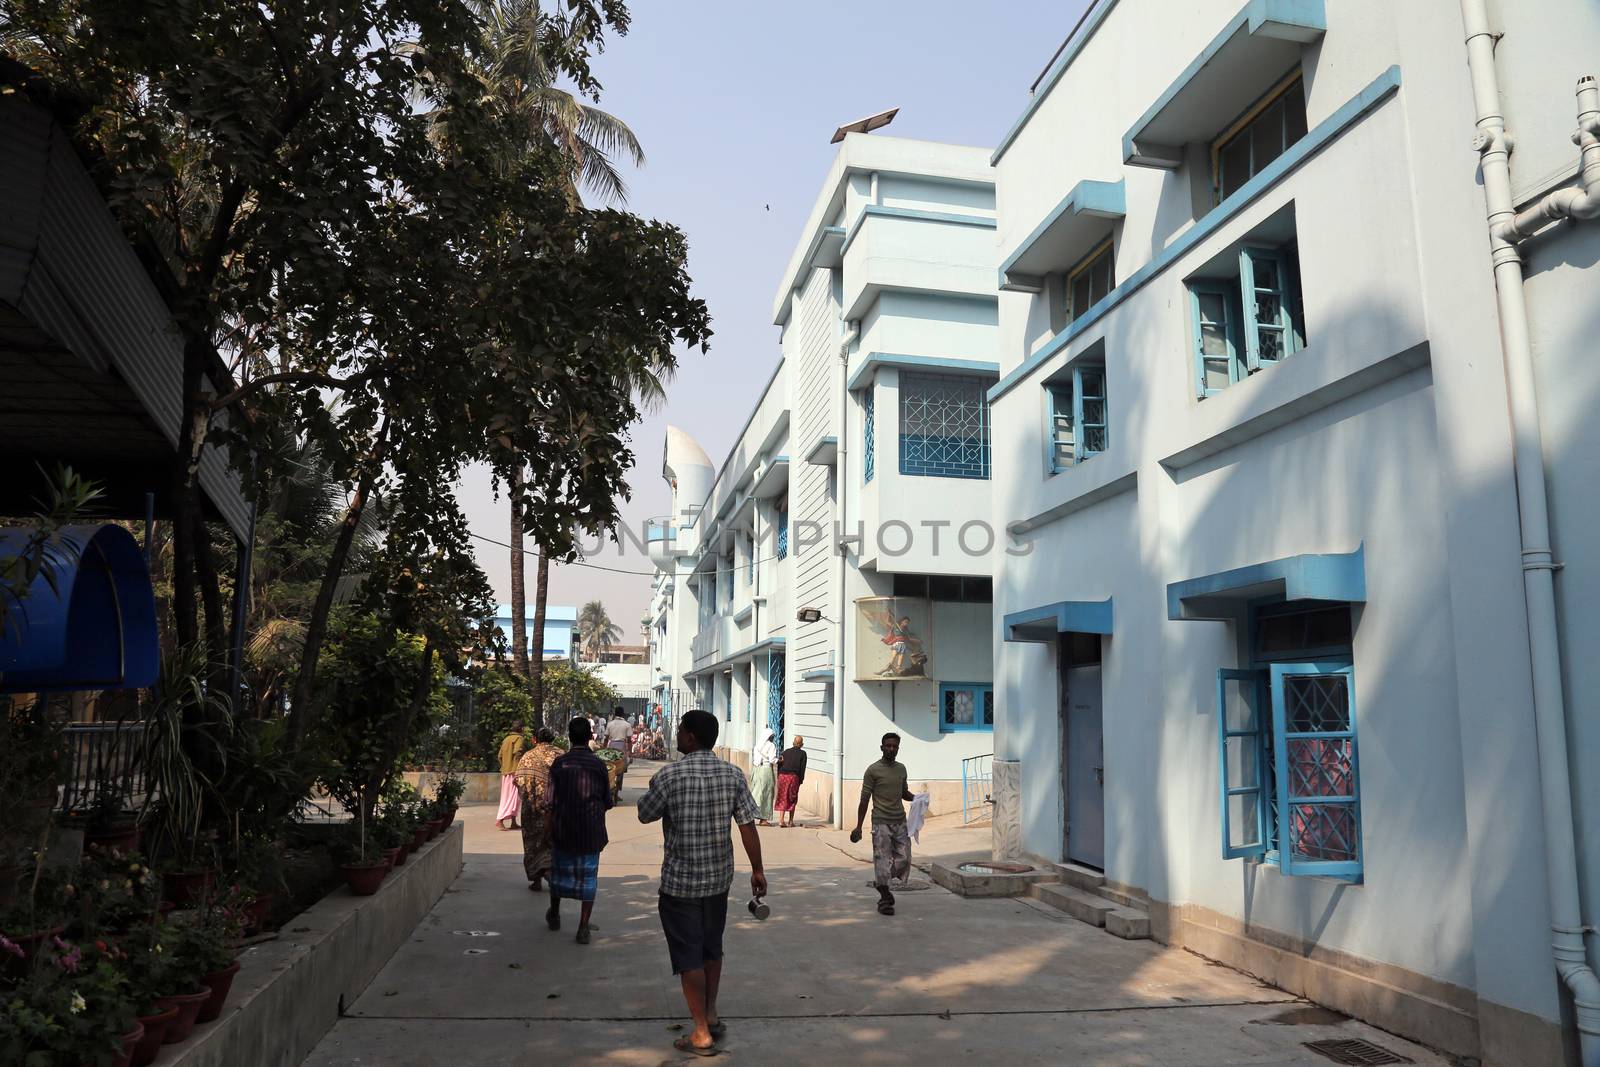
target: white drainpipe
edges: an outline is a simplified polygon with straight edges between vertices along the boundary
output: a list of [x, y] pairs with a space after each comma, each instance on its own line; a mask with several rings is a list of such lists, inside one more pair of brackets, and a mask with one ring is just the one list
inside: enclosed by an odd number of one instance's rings
[[[843, 829], [848, 825], [844, 808], [846, 669], [846, 621], [847, 603], [845, 592], [847, 573], [846, 553], [842, 543], [834, 543], [833, 548], [837, 555], [837, 576], [840, 596], [836, 626], [836, 649], [834, 668], [835, 764], [833, 803], [836, 829]], [[839, 346], [839, 424], [837, 450], [837, 504], [836, 513], [841, 534], [847, 526], [846, 509], [847, 488], [849, 484], [847, 459], [849, 434], [848, 403], [848, 362], [850, 345], [859, 335], [855, 322], [846, 322]]]
[[1574, 135], [1582, 154], [1582, 187], [1558, 190], [1519, 216], [1512, 194], [1509, 159], [1512, 143], [1504, 125], [1494, 54], [1497, 37], [1490, 30], [1485, 0], [1460, 0], [1479, 131], [1474, 146], [1480, 151], [1512, 429], [1534, 701], [1555, 967], [1574, 999], [1583, 1067], [1600, 1067], [1600, 980], [1587, 962], [1581, 906], [1554, 589], [1554, 571], [1533, 360], [1518, 242], [1549, 221], [1565, 218], [1593, 218], [1600, 214], [1600, 99], [1592, 76], [1578, 82], [1579, 131]]

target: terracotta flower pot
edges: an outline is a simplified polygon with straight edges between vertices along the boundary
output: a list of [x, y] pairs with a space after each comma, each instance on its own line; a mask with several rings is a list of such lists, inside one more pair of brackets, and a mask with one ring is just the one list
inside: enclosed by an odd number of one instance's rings
[[373, 864], [348, 864], [340, 866], [353, 895], [371, 895], [375, 893], [389, 869], [386, 863], [380, 862]]
[[393, 866], [397, 867], [405, 864], [412, 851], [409, 838], [399, 846]]
[[261, 931], [266, 922], [276, 898], [276, 894], [269, 892], [257, 893], [242, 909], [247, 934], [253, 934]]
[[137, 825], [131, 825], [126, 827], [84, 832], [84, 849], [107, 853], [114, 850], [129, 853], [137, 851], [140, 843], [141, 831]]
[[129, 1067], [145, 1067], [157, 1057], [164, 1040], [168, 1026], [177, 1018], [178, 1010], [174, 1007], [166, 1007], [157, 1014], [139, 1017], [137, 1021], [142, 1027], [143, 1031], [136, 1043]]
[[122, 1036], [122, 1050], [118, 1057], [112, 1061], [111, 1067], [130, 1067], [131, 1061], [138, 1044], [144, 1034], [144, 1027], [136, 1022], [133, 1029]]
[[391, 869], [400, 864], [402, 850], [398, 846], [385, 849], [381, 852], [390, 868]]
[[419, 827], [412, 832], [410, 843], [412, 851], [418, 851], [426, 842], [428, 837], [426, 827]]
[[211, 1022], [220, 1017], [235, 977], [241, 968], [241, 961], [235, 960], [226, 968], [203, 976], [202, 982], [210, 991], [210, 996], [202, 1005], [197, 1016], [197, 1022]]
[[441, 833], [444, 828], [445, 824], [443, 816], [440, 816], [428, 821], [427, 825], [430, 839]]
[[176, 1008], [178, 1013], [168, 1025], [162, 1044], [173, 1044], [186, 1040], [197, 1022], [199, 1012], [211, 995], [211, 990], [203, 984], [197, 992], [186, 994], [176, 994], [157, 998], [158, 1004]]
[[171, 872], [163, 875], [163, 887], [166, 898], [177, 907], [185, 907], [200, 900], [211, 889], [216, 872], [211, 869], [192, 872]]

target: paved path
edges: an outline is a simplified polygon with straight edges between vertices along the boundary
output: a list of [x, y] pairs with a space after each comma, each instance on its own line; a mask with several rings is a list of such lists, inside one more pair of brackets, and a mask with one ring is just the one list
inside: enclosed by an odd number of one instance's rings
[[[1124, 942], [1029, 900], [963, 900], [938, 888], [901, 894], [896, 917], [877, 916], [865, 850], [835, 831], [804, 826], [762, 831], [774, 915], [760, 924], [743, 912], [748, 878], [736, 878], [726, 942], [727, 961], [720, 1007], [730, 1029], [717, 1063], [870, 1065], [992, 1062], [1157, 1067], [1330, 1065], [1301, 1043], [1329, 1038], [1366, 1038], [1421, 1063], [1443, 1065], [1447, 1060], [1195, 956], [1147, 942]], [[548, 898], [528, 892], [520, 864], [520, 834], [495, 831], [492, 806], [466, 807], [466, 870], [306, 1062], [304, 1067], [577, 1064], [655, 1065], [702, 1061], [671, 1050], [686, 1018], [655, 915], [655, 882], [660, 860], [660, 828], [637, 823], [633, 803], [655, 766], [637, 764], [610, 822], [611, 844], [603, 855], [593, 944], [574, 944], [576, 907], [567, 901], [562, 932], [546, 931], [541, 917]], [[988, 831], [936, 825], [923, 838], [930, 855], [971, 851], [987, 844]]]

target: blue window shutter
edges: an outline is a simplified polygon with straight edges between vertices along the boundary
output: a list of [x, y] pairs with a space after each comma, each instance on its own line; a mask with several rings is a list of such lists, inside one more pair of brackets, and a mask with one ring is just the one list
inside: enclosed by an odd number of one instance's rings
[[1358, 764], [1356, 753], [1356, 709], [1352, 666], [1344, 661], [1271, 664], [1271, 695], [1280, 835], [1280, 865], [1286, 875], [1325, 875], [1359, 882], [1362, 874]]
[[789, 530], [787, 497], [780, 503], [776, 518], [777, 531], [776, 540], [776, 555], [779, 560], [785, 559], [788, 554], [788, 538]]
[[1109, 444], [1107, 420], [1108, 416], [1106, 397], [1104, 368], [1098, 365], [1075, 367], [1073, 405], [1076, 432], [1074, 446], [1076, 463], [1105, 451]]
[[1219, 769], [1222, 858], [1262, 857], [1269, 847], [1268, 832], [1264, 727], [1268, 710], [1264, 692], [1265, 672], [1258, 670], [1221, 668], [1217, 676], [1217, 715], [1219, 739]]
[[869, 384], [865, 392], [863, 407], [863, 481], [868, 484], [873, 480], [875, 472], [875, 384]]
[[1235, 294], [1232, 285], [1212, 282], [1196, 282], [1190, 285], [1191, 336], [1194, 354], [1197, 396], [1202, 399], [1215, 394], [1240, 379], [1239, 328], [1234, 307]]
[[1070, 468], [1075, 461], [1076, 453], [1074, 411], [1074, 405], [1071, 387], [1066, 382], [1046, 386], [1048, 401], [1047, 437], [1050, 459], [1049, 466], [1052, 473]]
[[784, 747], [785, 671], [785, 655], [777, 653], [769, 653], [767, 665], [768, 707], [767, 725], [773, 732], [777, 746], [780, 750]]
[[1279, 250], [1247, 246], [1240, 249], [1240, 284], [1247, 373], [1253, 373], [1265, 367], [1274, 365], [1293, 352], [1294, 334], [1291, 328], [1291, 312], [1284, 258]]

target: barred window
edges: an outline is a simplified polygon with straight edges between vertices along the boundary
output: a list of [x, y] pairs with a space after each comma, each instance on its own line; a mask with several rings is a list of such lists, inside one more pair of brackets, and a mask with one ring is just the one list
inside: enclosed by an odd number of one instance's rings
[[970, 376], [900, 373], [899, 471], [904, 475], [986, 479], [990, 477], [990, 433], [985, 379]]

